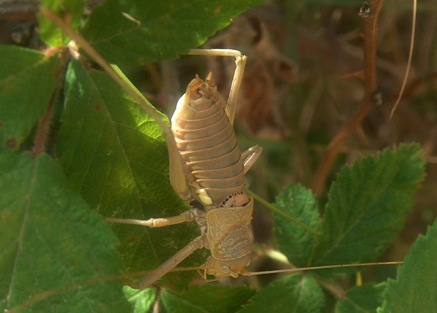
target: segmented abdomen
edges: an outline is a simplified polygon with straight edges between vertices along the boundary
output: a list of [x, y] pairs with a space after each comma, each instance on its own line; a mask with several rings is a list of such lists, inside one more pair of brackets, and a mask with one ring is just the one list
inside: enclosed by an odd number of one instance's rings
[[[204, 81], [197, 77], [189, 84], [186, 92], [179, 101], [175, 112], [172, 118], [172, 130], [182, 159], [186, 167], [187, 181], [193, 197], [208, 206], [217, 207], [229, 195], [243, 191], [245, 187], [245, 182], [243, 162], [236, 137], [232, 126], [225, 111], [226, 105], [220, 96], [211, 74]], [[213, 203], [206, 203], [204, 198], [199, 197], [199, 192], [203, 188]]]

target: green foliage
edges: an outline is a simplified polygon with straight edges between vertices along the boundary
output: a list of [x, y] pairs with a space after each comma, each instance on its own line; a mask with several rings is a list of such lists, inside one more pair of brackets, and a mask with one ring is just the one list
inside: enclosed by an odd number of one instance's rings
[[[101, 71], [88, 71], [78, 62], [73, 61], [66, 74], [66, 105], [59, 134], [58, 154], [59, 159], [71, 181], [73, 188], [79, 192], [92, 207], [106, 217], [115, 217], [145, 219], [151, 217], [176, 215], [187, 208], [171, 189], [168, 177], [168, 163], [167, 152], [159, 127], [119, 86]], [[181, 247], [191, 239], [196, 230], [191, 224], [152, 230], [143, 227], [115, 224], [114, 231], [121, 240], [120, 250], [125, 259], [125, 271], [151, 270], [169, 258], [175, 251], [175, 247]], [[163, 238], [176, 238], [170, 241], [159, 240]]]
[[194, 286], [185, 292], [178, 293], [168, 290], [164, 290], [161, 296], [164, 308], [169, 312], [185, 312], [189, 313], [194, 312], [201, 312], [218, 313], [235, 312], [255, 294], [254, 290], [244, 287], [237, 287], [213, 285], [208, 285], [204, 286]]
[[[43, 3], [44, 7], [49, 9], [53, 11], [60, 16], [68, 17], [70, 26], [77, 31], [83, 15], [84, 6], [86, 2], [85, 0], [71, 0], [67, 1], [51, 0], [42, 0], [41, 3]], [[51, 22], [46, 19], [40, 19], [39, 24], [39, 29], [38, 31], [41, 38], [45, 43], [53, 47], [58, 47], [67, 44], [69, 40], [68, 36], [64, 32]]]
[[[30, 134], [37, 121], [41, 118], [47, 108], [50, 98], [56, 87], [56, 70], [59, 66], [59, 59], [55, 56], [49, 57], [37, 51], [11, 46], [0, 46], [0, 53], [2, 56], [2, 65], [0, 68], [0, 137], [0, 151], [7, 149], [18, 149]], [[33, 86], [29, 92], [22, 92], [28, 90], [29, 86]], [[46, 78], [43, 80], [39, 79], [42, 77]]]
[[109, 312], [112, 307], [120, 307], [119, 312], [126, 312], [127, 307], [120, 292], [121, 282], [106, 281], [109, 276], [120, 274], [120, 261], [114, 246], [116, 239], [100, 216], [91, 210], [84, 200], [71, 190], [60, 167], [47, 154], [34, 157], [28, 154], [3, 153], [0, 157], [0, 189], [2, 193], [0, 200], [0, 216], [2, 235], [0, 239], [0, 292], [1, 298], [0, 307], [2, 311], [19, 312], [56, 312], [87, 311], [90, 306], [99, 310]]
[[[317, 210], [316, 203], [313, 194], [299, 186], [291, 186], [284, 190], [277, 198], [276, 205], [289, 214], [299, 218], [302, 223], [314, 230], [320, 230], [320, 235], [315, 238], [314, 234], [303, 228], [299, 224], [287, 222], [281, 215], [274, 214], [276, 223], [275, 234], [282, 251], [292, 263], [300, 267], [305, 266], [317, 266], [333, 264], [343, 264], [373, 262], [384, 251], [400, 230], [411, 207], [411, 200], [418, 183], [423, 178], [424, 166], [421, 156], [419, 147], [415, 145], [401, 145], [397, 150], [387, 149], [375, 156], [366, 157], [350, 166], [344, 167], [340, 172], [328, 195], [328, 202], [319, 223], [315, 214]], [[359, 271], [359, 268], [341, 268], [334, 271], [318, 273], [330, 276]]]
[[385, 150], [375, 157], [367, 157], [352, 165], [344, 168], [339, 174], [328, 195], [329, 199], [322, 218], [321, 228], [323, 235], [315, 250], [313, 260], [315, 265], [339, 264], [339, 262], [354, 263], [375, 261], [387, 247], [401, 229], [411, 206], [412, 195], [417, 187], [417, 182], [423, 179], [424, 166], [419, 147], [415, 145], [402, 145], [396, 150]]
[[132, 305], [134, 313], [148, 312], [151, 311], [157, 298], [157, 290], [154, 288], [147, 288], [143, 290], [139, 290], [133, 289], [127, 286], [126, 285], [123, 289], [124, 294], [128, 300]]
[[[62, 47], [50, 54], [11, 46], [0, 46], [3, 63], [0, 72], [0, 227], [0, 310], [11, 312], [145, 312], [153, 310], [156, 299], [167, 312], [322, 312], [326, 306], [325, 279], [358, 271], [360, 269], [328, 271], [306, 274], [294, 274], [276, 280], [259, 291], [245, 287], [233, 287], [210, 284], [188, 287], [196, 272], [166, 275], [160, 284], [172, 289], [149, 288], [139, 291], [122, 286], [121, 273], [152, 270], [197, 236], [198, 228], [190, 224], [150, 230], [140, 226], [107, 225], [103, 217], [145, 218], [176, 215], [188, 207], [173, 193], [168, 180], [168, 158], [162, 131], [154, 120], [123, 90], [104, 73], [91, 67], [88, 61], [66, 57], [62, 46], [70, 39], [41, 14], [41, 36], [47, 44]], [[276, 206], [286, 214], [275, 214], [275, 237], [281, 251], [296, 267], [367, 262], [376, 260], [399, 232], [411, 207], [413, 193], [423, 176], [424, 166], [417, 145], [401, 145], [363, 159], [343, 169], [329, 192], [327, 205], [321, 217], [314, 194], [299, 185], [286, 187], [277, 197]], [[92, 12], [88, 19], [82, 20], [82, 2], [72, 1], [42, 1], [44, 6], [63, 16], [70, 15], [70, 27], [78, 31], [109, 61], [118, 64], [138, 64], [178, 56], [199, 45], [208, 37], [227, 25], [231, 19], [259, 1], [190, 1], [182, 5], [180, 1], [107, 1]], [[432, 267], [437, 233], [435, 225], [416, 245], [399, 274], [398, 281], [389, 281], [382, 310], [389, 311], [400, 297], [413, 306], [426, 305], [420, 303], [419, 285], [408, 286], [414, 275], [426, 281], [430, 300], [435, 292], [435, 271]], [[352, 288], [337, 306], [337, 312], [370, 311], [382, 305], [383, 284]], [[55, 149], [46, 149], [51, 153], [29, 152], [29, 141], [38, 146], [39, 135]], [[51, 112], [52, 105], [56, 114], [50, 115], [53, 127], [44, 139], [44, 115]], [[202, 264], [206, 257], [198, 252], [183, 265]]]
[[192, 48], [197, 46], [222, 28], [228, 25], [231, 19], [249, 7], [262, 1], [257, 0], [187, 1], [182, 4], [178, 1], [137, 1], [107, 1], [95, 10], [87, 23], [81, 31], [84, 37], [88, 39], [95, 49], [110, 62], [118, 64], [141, 64], [174, 57], [186, 53]]
[[384, 295], [384, 301], [382, 307], [378, 309], [378, 313], [398, 312], [400, 313], [413, 312], [432, 312], [436, 310], [437, 306], [437, 271], [436, 267], [437, 249], [437, 220], [428, 230], [426, 236], [420, 236], [411, 249], [405, 260], [403, 265], [399, 268], [396, 280], [389, 279], [386, 291]]
[[322, 290], [314, 277], [300, 274], [295, 274], [275, 281], [261, 291], [255, 296], [250, 301], [239, 313], [260, 312], [283, 312], [310, 313], [314, 313], [321, 312], [324, 304], [324, 295]]
[[[113, 230], [119, 237], [123, 264], [116, 253], [114, 236], [101, 216], [137, 217], [174, 215], [186, 209], [186, 205], [174, 194], [168, 182], [167, 153], [160, 129], [124, 91], [103, 73], [89, 69], [86, 64], [77, 61], [61, 62], [61, 51], [48, 55], [39, 52], [12, 46], [1, 46], [0, 51], [4, 64], [0, 71], [0, 136], [2, 156], [0, 183], [2, 194], [0, 205], [2, 235], [0, 249], [1, 279], [0, 296], [3, 310], [43, 312], [83, 311], [110, 312], [117, 306], [117, 312], [126, 311], [127, 305], [121, 291], [121, 279], [105, 280], [124, 271], [153, 269], [191, 239], [195, 230], [190, 224], [151, 232], [141, 227], [114, 226]], [[125, 37], [109, 26], [116, 26], [120, 19], [126, 21], [121, 12], [135, 15], [135, 10], [144, 11], [144, 0], [121, 5], [124, 10], [117, 10], [119, 4], [114, 1], [107, 1], [102, 8], [93, 12], [80, 30], [97, 49], [107, 49], [107, 45], [118, 45], [117, 37], [132, 42], [132, 37], [141, 36], [131, 54], [127, 54], [128, 47], [113, 46], [105, 52], [105, 57], [114, 61], [121, 55], [125, 56], [120, 63], [139, 62], [152, 59], [147, 47], [160, 47], [163, 39], [168, 40], [167, 55], [176, 56], [199, 44], [250, 5], [249, 1], [229, 6], [208, 15], [203, 13], [220, 7], [218, 2], [206, 1], [185, 5], [182, 18], [169, 17], [180, 4], [169, 1], [156, 2], [155, 11], [146, 11], [159, 21], [172, 21], [171, 29], [160, 24], [161, 33], [152, 32], [148, 34], [140, 32], [150, 28], [150, 15], [136, 16], [145, 26]], [[63, 110], [60, 114], [60, 128], [53, 131], [60, 168], [46, 155], [31, 156], [26, 151], [25, 140], [31, 140], [38, 123], [49, 108], [50, 101], [59, 86], [63, 86]], [[67, 1], [63, 4], [47, 1], [45, 5], [61, 15], [72, 14], [71, 27], [78, 29], [77, 18], [83, 11], [79, 1]], [[65, 35], [47, 19], [41, 18], [41, 35], [45, 42], [57, 46], [67, 42]], [[111, 33], [111, 38], [106, 37], [108, 33], [87, 34], [88, 25], [95, 25], [96, 21]], [[194, 26], [204, 22], [206, 17], [215, 22], [198, 29], [188, 28], [183, 20], [195, 21]], [[172, 280], [173, 285], [186, 284], [187, 274]], [[136, 298], [153, 299], [155, 292], [137, 293]], [[194, 14], [199, 5], [204, 11], [197, 22]], [[155, 59], [163, 58], [154, 48], [153, 53]], [[175, 37], [161, 37], [165, 31]], [[100, 14], [103, 10], [107, 15], [105, 20]], [[179, 34], [189, 34], [189, 40]]]
[[356, 313], [375, 312], [378, 307], [382, 304], [383, 299], [383, 295], [386, 287], [386, 282], [378, 284], [370, 284], [358, 286], [350, 289], [346, 294], [343, 300], [339, 302], [336, 308], [336, 313]]
[[[334, 264], [349, 264], [375, 261], [399, 232], [411, 207], [411, 199], [419, 181], [423, 179], [424, 166], [418, 145], [402, 145], [396, 149], [387, 149], [375, 156], [366, 157], [349, 166], [344, 167], [340, 172], [329, 193], [326, 208], [319, 222], [315, 214], [317, 208], [315, 199], [311, 192], [300, 186], [289, 186], [277, 197], [276, 206], [285, 212], [298, 218], [302, 224], [288, 221], [283, 215], [274, 213], [275, 223], [275, 235], [281, 250], [294, 265], [316, 266]], [[382, 302], [382, 295], [386, 284], [355, 287], [348, 292], [345, 299], [338, 303], [337, 312], [374, 312]], [[342, 274], [361, 271], [357, 266], [332, 270], [317, 271], [318, 276], [333, 277]], [[425, 269], [420, 274], [425, 275], [434, 271]], [[316, 234], [307, 230], [308, 229], [321, 232]], [[398, 301], [393, 297], [391, 303]], [[405, 291], [405, 298], [410, 299]]]
[[[295, 265], [299, 267], [309, 266], [312, 253], [312, 249], [315, 245], [319, 221], [319, 212], [315, 197], [310, 191], [299, 185], [294, 185], [284, 189], [276, 199], [276, 206], [284, 212], [296, 218], [307, 227], [305, 228], [298, 224], [291, 222], [279, 214], [273, 214], [275, 224], [274, 233], [281, 252]], [[308, 228], [314, 231], [312, 232], [308, 231]]]

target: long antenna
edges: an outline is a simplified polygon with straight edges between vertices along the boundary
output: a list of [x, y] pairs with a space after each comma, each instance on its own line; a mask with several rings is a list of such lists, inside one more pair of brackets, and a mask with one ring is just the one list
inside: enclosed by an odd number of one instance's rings
[[283, 269], [277, 270], [262, 271], [256, 272], [251, 272], [243, 273], [242, 276], [254, 276], [271, 274], [286, 273], [290, 273], [308, 271], [314, 270], [333, 269], [339, 268], [360, 267], [374, 266], [393, 265], [400, 265], [404, 263], [401, 261], [393, 261], [389, 262], [374, 262], [354, 264], [346, 264], [332, 265], [318, 266], [302, 268]]
[[[378, 266], [401, 265], [403, 264], [403, 261], [390, 261], [386, 262], [374, 262], [351, 264], [339, 264], [331, 265], [317, 266], [301, 268], [293, 268], [273, 270], [252, 272], [248, 271], [240, 275], [242, 276], [249, 277], [253, 276], [285, 273], [306, 272], [304, 271], [320, 270], [333, 269], [344, 268], [359, 267]], [[168, 272], [180, 272], [198, 270], [202, 270], [205, 268], [201, 266], [196, 266], [192, 267], [186, 267], [174, 268]]]

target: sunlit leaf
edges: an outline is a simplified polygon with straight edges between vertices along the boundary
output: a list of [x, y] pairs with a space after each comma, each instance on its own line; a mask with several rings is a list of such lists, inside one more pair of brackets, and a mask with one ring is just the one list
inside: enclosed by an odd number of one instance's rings
[[56, 86], [57, 81], [56, 68], [60, 64], [57, 55], [49, 57], [40, 52], [14, 46], [5, 46], [0, 45], [0, 54], [2, 57], [2, 64], [0, 67], [0, 151], [6, 148], [17, 149], [23, 143], [45, 111]]
[[154, 288], [148, 288], [141, 290], [133, 289], [127, 286], [123, 287], [123, 291], [126, 297], [131, 304], [133, 308], [133, 313], [139, 313], [148, 312], [152, 309], [155, 302], [157, 298], [157, 290]]
[[[107, 217], [146, 219], [152, 217], [167, 217], [179, 214], [187, 208], [174, 192], [169, 183], [168, 172], [168, 157], [165, 143], [161, 135], [161, 130], [152, 118], [108, 77], [103, 73], [96, 71], [87, 72], [79, 63], [73, 63], [67, 74], [67, 99], [60, 137], [60, 144], [58, 150], [61, 161], [74, 188], [79, 191], [92, 207]], [[198, 228], [193, 223], [168, 227], [161, 229], [150, 229], [140, 226], [114, 224], [114, 230], [121, 240], [120, 249], [124, 257], [126, 271], [141, 271], [154, 269], [198, 235]]]
[[[72, 28], [76, 31], [83, 17], [85, 9], [86, 0], [41, 0], [41, 5], [57, 14], [67, 21]], [[50, 21], [44, 18], [39, 19], [38, 33], [44, 43], [54, 47], [65, 45], [71, 40], [66, 34]]]
[[231, 19], [250, 7], [260, 2], [259, 0], [241, 0], [237, 1], [231, 0], [200, 0], [183, 2], [176, 0], [148, 1], [137, 0], [133, 1], [107, 1], [95, 10], [86, 24], [82, 32], [86, 39], [110, 62], [121, 64], [139, 64], [169, 58], [173, 58], [181, 54], [187, 53], [189, 49], [199, 46], [210, 36], [229, 24]]

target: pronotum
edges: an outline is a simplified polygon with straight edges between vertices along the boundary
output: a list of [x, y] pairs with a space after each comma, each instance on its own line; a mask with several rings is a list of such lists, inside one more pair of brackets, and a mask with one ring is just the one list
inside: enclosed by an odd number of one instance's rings
[[211, 255], [203, 266], [207, 274], [219, 277], [229, 276], [236, 277], [247, 272], [245, 268], [251, 261], [251, 242], [249, 234], [249, 227], [252, 217], [253, 199], [245, 193], [245, 175], [260, 155], [262, 150], [259, 146], [254, 146], [241, 154], [233, 128], [237, 95], [243, 76], [246, 57], [236, 50], [222, 49], [194, 49], [189, 54], [229, 56], [235, 57], [236, 67], [228, 99], [226, 103], [218, 91], [211, 72], [204, 81], [197, 76], [189, 84], [185, 93], [179, 100], [171, 120], [171, 130], [175, 140], [169, 142], [170, 180], [172, 187], [181, 198], [192, 205], [193, 209], [173, 217], [151, 219], [144, 221], [116, 219], [108, 218], [109, 222], [143, 225], [149, 227], [161, 227], [195, 220], [201, 228], [201, 235], [195, 239], [150, 274], [137, 283], [132, 282], [131, 287], [142, 289], [159, 279], [196, 250], [202, 248], [210, 249]]

